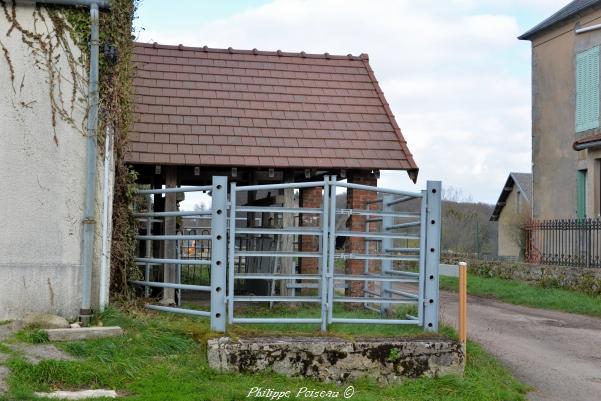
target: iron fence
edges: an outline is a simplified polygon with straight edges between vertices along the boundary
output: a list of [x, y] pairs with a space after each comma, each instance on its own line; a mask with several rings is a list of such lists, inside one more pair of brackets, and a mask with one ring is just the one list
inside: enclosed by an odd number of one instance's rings
[[562, 219], [560, 220], [545, 220], [529, 222], [525, 227], [525, 260], [530, 263], [566, 266], [585, 267], [601, 267], [601, 219]]

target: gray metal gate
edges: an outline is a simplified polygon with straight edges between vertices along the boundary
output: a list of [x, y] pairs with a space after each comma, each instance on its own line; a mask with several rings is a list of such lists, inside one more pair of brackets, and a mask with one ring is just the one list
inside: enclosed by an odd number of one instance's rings
[[[337, 181], [335, 177], [326, 176], [323, 181], [268, 185], [238, 186], [232, 182], [230, 192], [228, 287], [228, 319], [230, 323], [319, 323], [324, 332], [331, 323], [397, 324], [419, 324], [429, 331], [438, 331], [438, 275], [440, 236], [441, 182], [428, 182], [426, 190], [414, 193]], [[319, 208], [256, 206], [242, 206], [241, 195], [253, 191], [302, 190], [321, 187], [323, 200]], [[318, 248], [310, 252], [303, 249], [293, 250], [264, 250], [240, 249], [240, 236], [259, 236], [263, 235], [307, 237], [318, 238]], [[251, 257], [274, 258], [314, 259], [318, 261], [315, 271], [308, 273], [296, 270], [284, 272], [238, 272], [236, 262]], [[315, 227], [237, 227], [239, 213], [269, 213], [303, 215], [314, 215], [319, 222]], [[319, 313], [310, 317], [273, 317], [273, 313], [242, 318], [236, 311], [236, 306], [255, 303], [271, 304], [280, 303], [311, 303], [320, 305]], [[376, 193], [380, 196], [359, 209], [337, 208], [336, 197], [338, 188]], [[272, 282], [272, 290], [268, 295], [240, 294], [237, 290], [241, 280], [267, 280]], [[336, 222], [339, 215], [365, 216], [365, 231], [336, 230]], [[379, 316], [357, 317], [337, 316], [338, 304], [363, 304], [366, 309], [378, 312]], [[336, 237], [361, 238], [365, 241], [365, 253], [337, 252]], [[352, 271], [339, 272], [338, 260], [364, 261], [364, 270], [359, 274]], [[389, 316], [398, 312], [398, 305], [412, 306], [416, 313], [405, 313], [401, 316]], [[413, 212], [395, 210], [396, 205], [412, 203], [417, 205]], [[286, 293], [287, 288], [301, 288], [301, 295]], [[360, 295], [355, 291], [357, 282], [364, 284]], [[274, 293], [277, 282], [280, 287], [280, 296]], [[314, 293], [302, 290], [317, 289]]]
[[[179, 291], [186, 290], [210, 293], [210, 310], [203, 310], [154, 304], [145, 305], [149, 309], [168, 312], [210, 317], [212, 330], [225, 332], [226, 322], [225, 306], [226, 298], [227, 226], [227, 177], [213, 177], [212, 185], [204, 186], [150, 189], [138, 189], [137, 194], [146, 197], [147, 203], [146, 211], [134, 213], [135, 217], [144, 224], [145, 233], [136, 235], [137, 240], [144, 244], [145, 256], [135, 258], [136, 263], [144, 268], [144, 280], [132, 281], [132, 284], [144, 286], [146, 298], [150, 296], [150, 288], [154, 287]], [[167, 194], [197, 192], [206, 191], [211, 193], [212, 199], [212, 206], [210, 210], [188, 211], [173, 211], [157, 212], [151, 211], [152, 196]], [[167, 235], [151, 233], [153, 223], [165, 223], [167, 219], [184, 218], [192, 216], [210, 216], [211, 222], [210, 234]], [[174, 258], [154, 257], [153, 241], [165, 241], [175, 249], [177, 243], [190, 240], [210, 242], [210, 255], [203, 255], [199, 258], [184, 258], [180, 256]], [[210, 269], [210, 285], [193, 285], [181, 283], [181, 266], [195, 266]], [[163, 281], [152, 281], [151, 274], [155, 269]]]

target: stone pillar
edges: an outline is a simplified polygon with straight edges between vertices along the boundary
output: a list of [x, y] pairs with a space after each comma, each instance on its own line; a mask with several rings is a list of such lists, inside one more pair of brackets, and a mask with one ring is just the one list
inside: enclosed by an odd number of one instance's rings
[[[376, 192], [348, 189], [347, 194], [347, 208], [352, 209], [369, 209], [376, 208], [366, 202], [378, 199]], [[348, 182], [362, 185], [377, 186], [377, 180], [375, 176], [368, 172], [361, 171], [351, 174], [348, 178]], [[352, 237], [348, 237], [346, 241], [346, 251], [350, 253], [366, 254], [366, 241], [362, 238]], [[347, 222], [347, 226], [348, 230], [366, 232], [366, 216], [351, 215]], [[365, 261], [348, 259], [345, 265], [345, 273], [355, 275], [363, 275], [364, 271]], [[346, 291], [346, 296], [364, 296], [363, 288], [365, 284], [361, 281], [347, 281], [348, 287]], [[376, 245], [375, 241], [368, 243], [369, 249], [369, 253], [375, 253]], [[375, 231], [375, 222], [370, 231]]]
[[[323, 196], [321, 187], [307, 188], [300, 189], [299, 207], [303, 208], [320, 208], [322, 203]], [[314, 236], [299, 236], [299, 251], [304, 252], [317, 252], [319, 249], [319, 243], [320, 237]], [[318, 271], [319, 258], [300, 258], [299, 266], [301, 274], [316, 274]], [[301, 213], [299, 223], [303, 227], [320, 227], [320, 215], [316, 214], [306, 214]], [[310, 282], [315, 284], [315, 281]]]

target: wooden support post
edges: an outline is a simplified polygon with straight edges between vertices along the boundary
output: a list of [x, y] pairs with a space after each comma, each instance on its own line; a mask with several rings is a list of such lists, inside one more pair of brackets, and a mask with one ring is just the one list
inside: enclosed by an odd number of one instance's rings
[[459, 313], [459, 323], [458, 325], [459, 339], [462, 344], [464, 348], [464, 353], [466, 352], [467, 332], [467, 264], [464, 262], [459, 262], [459, 305], [458, 309]]
[[[294, 268], [294, 261], [292, 257], [283, 257], [280, 259], [281, 273], [282, 274], [290, 275], [295, 273]], [[293, 244], [294, 240], [294, 235], [281, 235], [281, 251], [286, 252], [293, 252], [294, 250]], [[283, 207], [288, 208], [295, 208], [294, 199], [294, 188], [283, 189], [284, 198]], [[289, 280], [283, 280], [280, 284], [281, 288], [280, 295], [285, 296], [294, 296], [295, 292], [293, 288], [288, 288], [288, 285], [294, 283]], [[294, 227], [294, 215], [290, 213], [283, 213], [282, 225], [284, 229]]]
[[[177, 187], [177, 166], [166, 166], [166, 188], [172, 188]], [[167, 264], [164, 268], [164, 282], [171, 283], [177, 283], [176, 270], [176, 266], [172, 264]], [[177, 193], [167, 193], [165, 196], [165, 211], [177, 211]], [[176, 241], [170, 240], [165, 242], [165, 257], [168, 259], [177, 259], [176, 252]], [[176, 235], [176, 217], [165, 217], [165, 235]], [[176, 303], [175, 290], [171, 289], [165, 288], [163, 292], [163, 302], [171, 304]]]

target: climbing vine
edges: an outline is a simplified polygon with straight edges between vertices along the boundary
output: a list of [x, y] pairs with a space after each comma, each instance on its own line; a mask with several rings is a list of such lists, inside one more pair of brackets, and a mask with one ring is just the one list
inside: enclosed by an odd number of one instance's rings
[[[99, 80], [100, 110], [98, 133], [98, 149], [101, 154], [104, 148], [105, 133], [109, 130], [114, 133], [114, 153], [115, 167], [111, 264], [111, 293], [115, 296], [127, 295], [127, 281], [137, 273], [134, 261], [136, 221], [130, 208], [136, 177], [124, 161], [127, 136], [132, 120], [132, 92], [133, 66], [131, 60], [133, 49], [133, 22], [139, 0], [111, 0], [111, 8], [100, 12], [100, 76]], [[86, 121], [75, 121], [74, 114], [78, 106], [87, 111], [87, 81], [89, 65], [89, 45], [90, 25], [89, 8], [40, 5], [33, 8], [33, 28], [27, 29], [18, 22], [15, 2], [11, 0], [0, 0], [0, 6], [9, 25], [6, 35], [20, 34], [21, 40], [30, 50], [34, 65], [45, 73], [48, 85], [54, 141], [59, 147], [59, 139], [56, 128], [59, 118], [86, 136]], [[17, 93], [15, 71], [8, 48], [0, 41], [1, 56], [7, 61], [14, 92]], [[58, 61], [64, 56], [69, 67], [67, 72], [61, 71]], [[71, 83], [72, 90], [67, 94], [63, 93], [64, 82]], [[18, 105], [27, 109], [33, 102], [20, 101]], [[23, 88], [26, 79], [24, 75], [19, 89]], [[79, 48], [80, 52], [74, 52], [73, 44]]]

